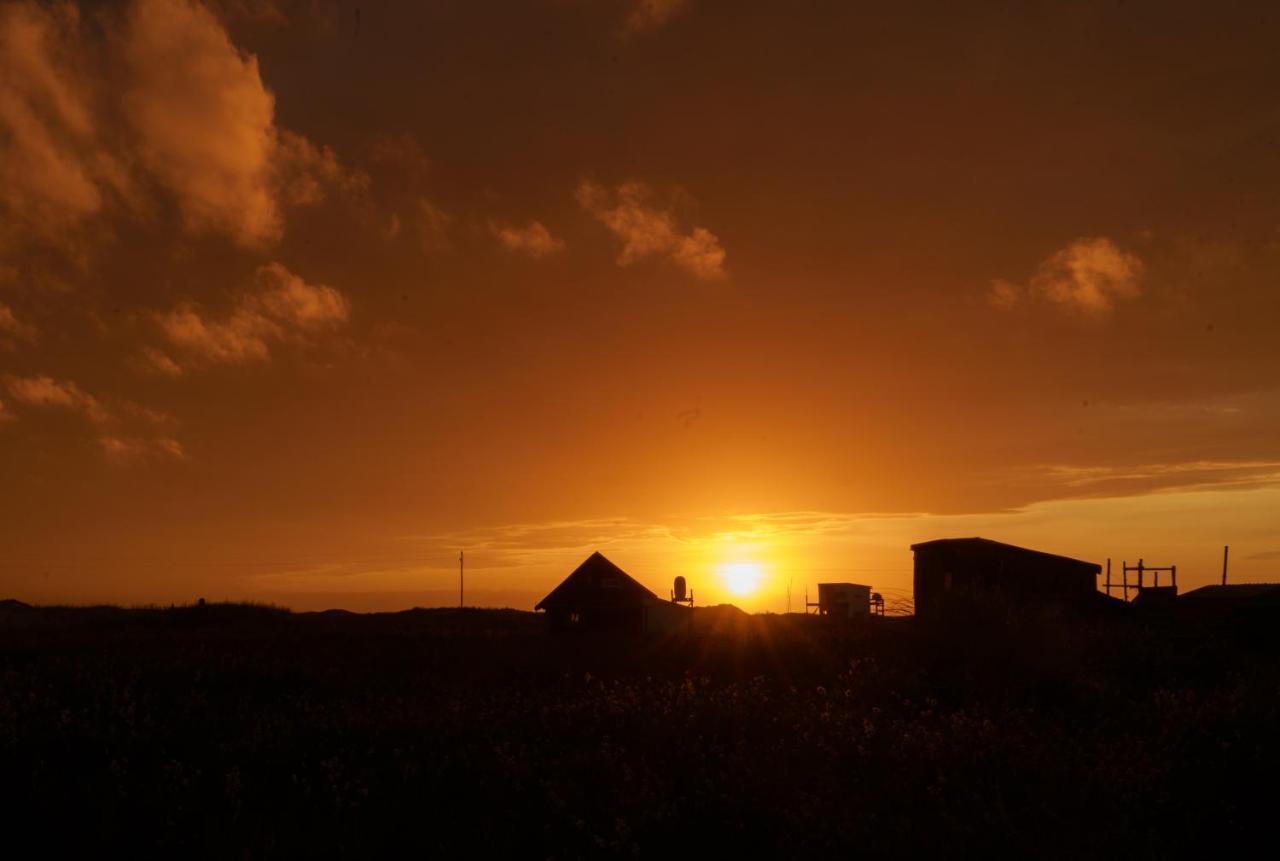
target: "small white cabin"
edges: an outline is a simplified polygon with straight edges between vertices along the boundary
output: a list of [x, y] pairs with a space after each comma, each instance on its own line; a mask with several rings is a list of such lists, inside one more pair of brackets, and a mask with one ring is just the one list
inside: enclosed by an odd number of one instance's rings
[[846, 618], [866, 616], [870, 614], [871, 594], [871, 587], [867, 585], [848, 583], [818, 583], [818, 614]]

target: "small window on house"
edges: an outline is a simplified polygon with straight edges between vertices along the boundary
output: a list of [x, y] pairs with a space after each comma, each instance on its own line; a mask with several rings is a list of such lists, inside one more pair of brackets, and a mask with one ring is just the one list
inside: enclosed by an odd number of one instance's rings
[[569, 615], [569, 623], [575, 625], [581, 623], [581, 614], [572, 611]]

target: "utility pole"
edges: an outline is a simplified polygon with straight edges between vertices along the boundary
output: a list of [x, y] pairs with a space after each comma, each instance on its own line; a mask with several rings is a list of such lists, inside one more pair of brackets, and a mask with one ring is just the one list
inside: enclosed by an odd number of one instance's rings
[[459, 573], [460, 579], [459, 590], [459, 605], [460, 609], [464, 607], [464, 552], [460, 550], [459, 557]]
[[1224, 546], [1222, 574], [1222, 584], [1223, 586], [1227, 585], [1228, 567], [1228, 560], [1229, 546], [1225, 545]]

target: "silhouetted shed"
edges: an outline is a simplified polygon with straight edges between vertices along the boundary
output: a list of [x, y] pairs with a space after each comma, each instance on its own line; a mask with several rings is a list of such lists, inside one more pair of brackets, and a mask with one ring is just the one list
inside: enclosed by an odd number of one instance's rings
[[981, 601], [995, 599], [1014, 604], [1059, 605], [1080, 608], [1091, 607], [1097, 594], [1097, 579], [1101, 565], [975, 537], [937, 540], [912, 545], [914, 556], [914, 597], [916, 618], [928, 620], [952, 610], [962, 611]]
[[870, 614], [871, 586], [851, 583], [818, 583], [818, 610], [820, 614], [842, 618], [864, 617]]
[[1186, 592], [1178, 598], [1179, 612], [1201, 616], [1231, 618], [1236, 619], [1256, 617], [1274, 619], [1280, 615], [1280, 583], [1241, 583], [1237, 584], [1209, 585]]
[[552, 631], [579, 630], [608, 630], [645, 633], [676, 630], [688, 624], [690, 609], [661, 599], [601, 554], [596, 551], [534, 607], [536, 611], [546, 611]]

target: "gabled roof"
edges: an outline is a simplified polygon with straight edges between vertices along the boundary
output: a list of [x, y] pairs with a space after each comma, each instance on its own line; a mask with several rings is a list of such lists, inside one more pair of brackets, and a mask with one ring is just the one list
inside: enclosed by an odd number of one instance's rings
[[617, 607], [655, 603], [664, 603], [656, 595], [598, 552], [594, 552], [553, 590], [536, 605], [535, 610], [584, 607]]
[[961, 552], [992, 552], [1013, 555], [1032, 561], [1055, 564], [1061, 566], [1065, 565], [1078, 566], [1097, 574], [1102, 570], [1099, 564], [1063, 556], [1043, 552], [978, 537], [931, 540], [911, 545], [910, 550], [917, 551], [923, 549], [954, 549]]

